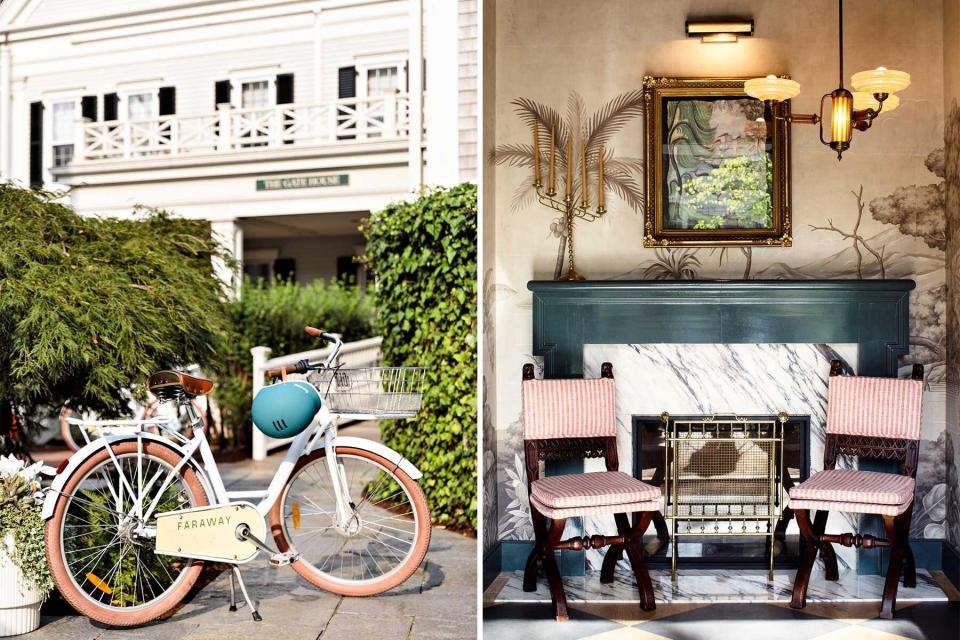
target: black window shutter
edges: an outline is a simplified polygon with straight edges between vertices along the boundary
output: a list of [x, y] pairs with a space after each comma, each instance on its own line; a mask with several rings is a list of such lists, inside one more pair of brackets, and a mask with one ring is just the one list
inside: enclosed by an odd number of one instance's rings
[[97, 96], [85, 96], [81, 98], [81, 113], [82, 117], [91, 121], [97, 121]]
[[231, 103], [231, 84], [229, 80], [222, 80], [220, 81], [216, 81], [215, 86], [215, 107], [220, 104]]
[[[355, 66], [338, 68], [338, 98], [343, 99], [356, 97], [356, 92], [357, 70]], [[351, 116], [339, 109], [338, 114], [338, 125], [344, 125]], [[338, 134], [337, 139], [354, 139], [356, 135], [348, 134]]]
[[44, 107], [42, 102], [37, 101], [30, 104], [30, 144], [29, 148], [30, 182], [30, 187], [42, 187], [43, 183], [43, 115]]
[[119, 96], [115, 93], [108, 93], [103, 96], [103, 117], [104, 121], [113, 121], [118, 119]]
[[278, 74], [276, 77], [276, 104], [290, 104], [294, 102], [294, 74], [290, 73]]
[[159, 116], [174, 115], [176, 112], [176, 87], [160, 87], [158, 91], [158, 100]]
[[404, 63], [404, 73], [405, 83], [404, 92], [409, 94], [410, 81], [409, 64], [409, 60]]
[[357, 71], [355, 66], [343, 67], [338, 69], [338, 98], [351, 98], [356, 97], [356, 89]]

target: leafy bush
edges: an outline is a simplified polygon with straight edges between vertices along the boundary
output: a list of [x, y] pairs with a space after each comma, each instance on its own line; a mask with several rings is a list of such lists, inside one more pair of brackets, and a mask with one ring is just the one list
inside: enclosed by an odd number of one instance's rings
[[353, 287], [336, 282], [328, 284], [318, 280], [303, 286], [280, 280], [271, 285], [244, 283], [240, 298], [230, 303], [227, 310], [231, 325], [232, 337], [224, 351], [224, 365], [215, 376], [217, 383], [216, 397], [219, 402], [224, 428], [232, 442], [220, 442], [221, 446], [246, 447], [250, 441], [252, 389], [250, 349], [256, 346], [270, 346], [273, 357], [320, 348], [320, 342], [304, 333], [304, 326], [311, 325], [330, 332], [342, 334], [344, 341], [353, 341], [375, 336], [371, 299]]
[[[10, 456], [0, 457], [0, 546], [33, 585], [39, 595], [45, 599], [54, 586], [44, 550], [44, 522], [40, 514], [40, 507], [33, 495], [41, 488], [37, 479], [40, 463], [25, 467], [24, 463]], [[8, 533], [12, 534], [13, 541], [12, 550], [7, 547], [4, 541]], [[13, 588], [5, 583], [4, 588]]]
[[381, 427], [384, 442], [407, 457], [423, 471], [422, 486], [428, 498], [435, 522], [452, 526], [476, 528], [476, 398], [477, 194], [475, 185], [465, 184], [451, 188], [424, 191], [417, 201], [394, 203], [371, 217], [362, 227], [367, 239], [366, 263], [377, 275], [376, 300], [377, 325], [383, 338], [383, 361], [390, 366], [426, 366], [425, 392], [422, 411], [415, 420], [386, 422]]
[[223, 255], [206, 222], [175, 218], [163, 212], [143, 211], [132, 219], [123, 220], [82, 217], [49, 194], [0, 183], [0, 450], [18, 446], [6, 436], [13, 431], [12, 407], [28, 416], [43, 405], [61, 405], [68, 400], [106, 414], [121, 414], [128, 409], [122, 390], [159, 369], [196, 363], [205, 366], [215, 365], [227, 324], [221, 286], [213, 271], [211, 258]]

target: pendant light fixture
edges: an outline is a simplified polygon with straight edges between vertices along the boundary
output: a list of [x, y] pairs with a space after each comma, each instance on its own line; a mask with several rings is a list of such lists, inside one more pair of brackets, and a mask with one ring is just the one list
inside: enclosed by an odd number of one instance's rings
[[[839, 87], [821, 98], [819, 114], [795, 114], [784, 117], [790, 122], [820, 125], [820, 141], [836, 151], [839, 161], [843, 152], [850, 147], [853, 130], [866, 131], [882, 111], [890, 112], [899, 105], [899, 98], [894, 94], [908, 87], [910, 83], [909, 73], [880, 67], [854, 74], [850, 80], [854, 93], [844, 87], [843, 54], [843, 0], [839, 0]], [[793, 80], [772, 75], [761, 78], [753, 78], [745, 82], [745, 92], [752, 97], [762, 100], [766, 103], [765, 117], [771, 118], [776, 111], [772, 108], [777, 102], [795, 97], [800, 91], [800, 84]], [[824, 105], [828, 98], [830, 102], [829, 118], [825, 128]]]

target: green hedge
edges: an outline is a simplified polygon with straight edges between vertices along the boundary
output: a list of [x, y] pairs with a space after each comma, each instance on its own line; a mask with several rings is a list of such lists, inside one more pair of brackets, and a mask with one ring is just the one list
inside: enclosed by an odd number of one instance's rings
[[328, 284], [318, 280], [302, 286], [291, 282], [277, 281], [269, 286], [245, 282], [240, 297], [226, 306], [233, 336], [224, 352], [225, 366], [216, 373], [218, 401], [224, 426], [220, 447], [247, 448], [250, 442], [252, 389], [250, 349], [258, 345], [272, 348], [272, 357], [320, 348], [321, 344], [304, 332], [304, 326], [309, 325], [343, 335], [344, 341], [354, 341], [375, 336], [371, 299], [353, 287], [336, 282]]
[[435, 523], [476, 529], [477, 373], [476, 313], [477, 295], [477, 186], [464, 183], [450, 189], [425, 190], [416, 201], [396, 203], [371, 216], [362, 228], [367, 240], [366, 264], [377, 274], [376, 311], [378, 329], [383, 338], [384, 363], [393, 366], [422, 366], [427, 368], [423, 409], [416, 419], [384, 423], [381, 428], [384, 442], [410, 459], [424, 474], [421, 484], [429, 500]]

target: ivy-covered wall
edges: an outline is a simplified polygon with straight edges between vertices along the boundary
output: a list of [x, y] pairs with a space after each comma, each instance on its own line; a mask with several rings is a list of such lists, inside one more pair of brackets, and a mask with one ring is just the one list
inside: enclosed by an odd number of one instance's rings
[[425, 474], [420, 483], [426, 494], [435, 523], [476, 530], [477, 502], [477, 396], [477, 185], [467, 183], [448, 189], [425, 190], [415, 201], [395, 203], [374, 214], [363, 228], [367, 241], [367, 265], [376, 275], [375, 306], [385, 365], [426, 367], [422, 412], [414, 419], [382, 423], [381, 428], [384, 443], [406, 456]]

